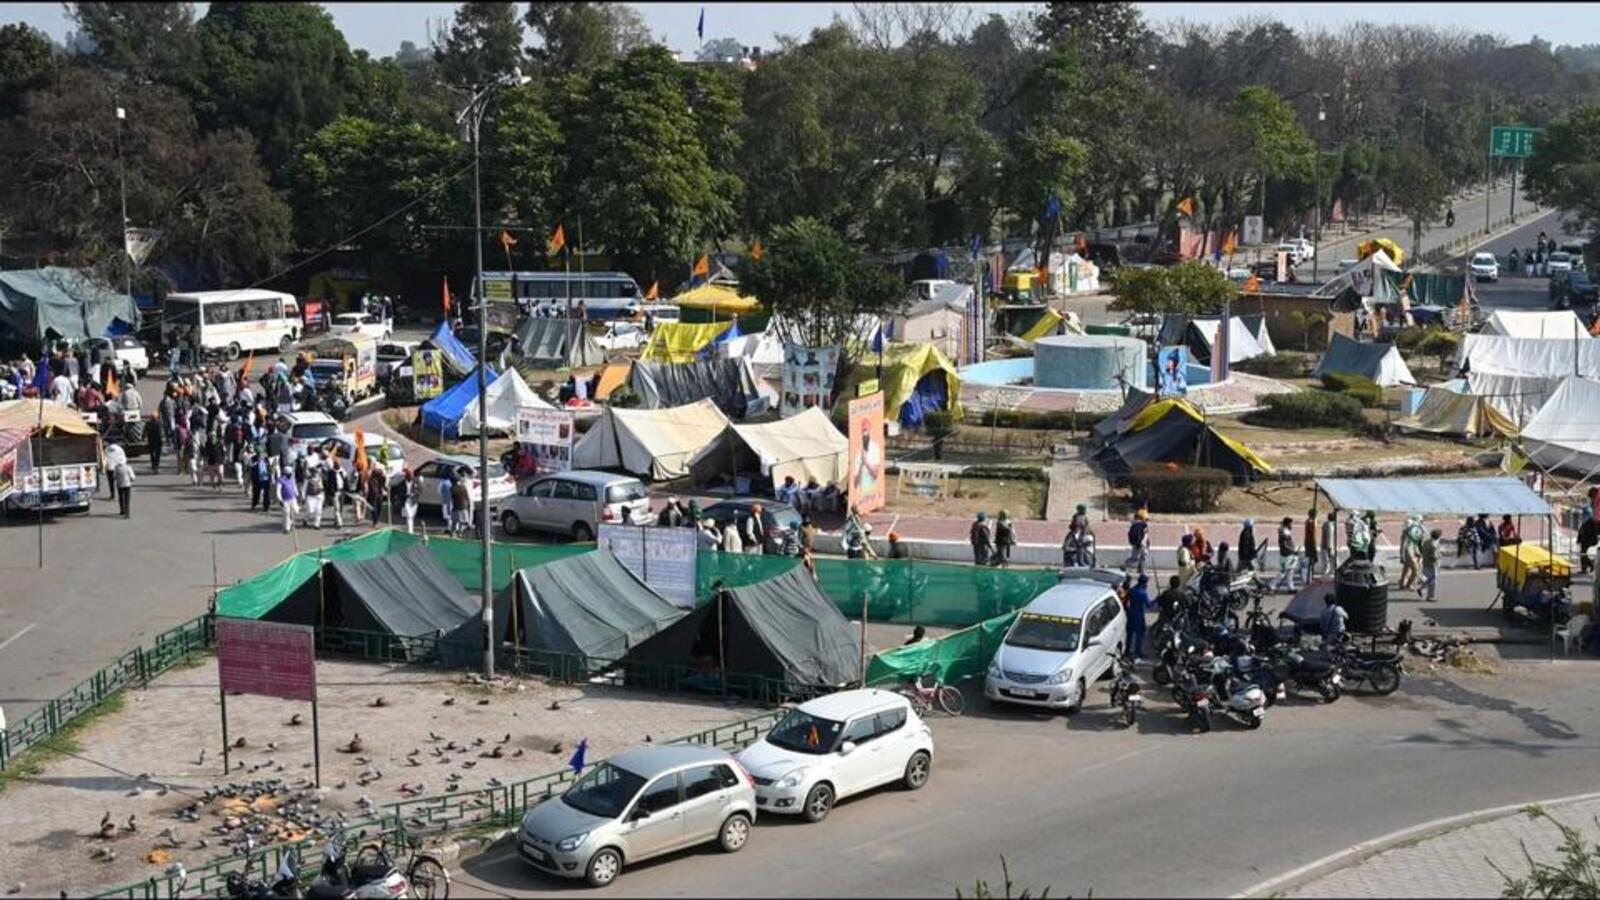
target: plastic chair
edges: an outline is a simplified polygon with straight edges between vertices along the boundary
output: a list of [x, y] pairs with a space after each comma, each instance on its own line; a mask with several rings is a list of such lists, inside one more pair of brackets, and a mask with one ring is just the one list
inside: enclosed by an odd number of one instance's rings
[[1590, 623], [1590, 618], [1582, 613], [1569, 619], [1565, 626], [1554, 633], [1561, 638], [1563, 645], [1563, 651], [1565, 655], [1570, 655], [1571, 645], [1575, 640], [1581, 640], [1583, 630]]

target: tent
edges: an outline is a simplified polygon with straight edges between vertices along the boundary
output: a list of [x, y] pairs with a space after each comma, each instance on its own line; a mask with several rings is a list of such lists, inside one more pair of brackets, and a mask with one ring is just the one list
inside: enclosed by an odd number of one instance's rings
[[667, 601], [638, 579], [608, 551], [596, 550], [535, 567], [518, 570], [513, 576], [510, 602], [515, 604], [503, 635], [515, 645], [538, 651], [591, 657], [591, 670], [621, 659], [630, 651], [686, 615], [684, 611]]
[[1268, 464], [1245, 445], [1215, 430], [1198, 409], [1185, 399], [1167, 399], [1150, 404], [1132, 416], [1120, 433], [1110, 437], [1091, 459], [1108, 480], [1118, 485], [1127, 483], [1136, 464], [1170, 462], [1221, 469], [1229, 472], [1239, 484], [1273, 470]]
[[1472, 374], [1491, 374], [1561, 378], [1571, 375], [1600, 380], [1600, 341], [1580, 336], [1575, 340], [1570, 334], [1557, 338], [1534, 338], [1479, 334], [1469, 334], [1464, 337], [1456, 363]]
[[754, 334], [742, 334], [734, 339], [719, 339], [717, 343], [718, 355], [722, 358], [742, 358], [750, 362], [752, 366], [773, 367], [781, 367], [784, 362], [784, 341], [769, 325], [768, 329]]
[[1384, 270], [1380, 274], [1370, 295], [1376, 303], [1398, 303], [1403, 292], [1412, 306], [1425, 306], [1441, 308], [1456, 308], [1469, 293], [1469, 283], [1465, 275], [1457, 274], [1417, 272], [1403, 272]]
[[682, 363], [695, 361], [706, 348], [719, 340], [723, 333], [738, 326], [723, 322], [696, 324], [677, 322], [662, 322], [657, 324], [638, 359], [649, 362]]
[[761, 397], [747, 359], [716, 359], [677, 364], [638, 361], [633, 364], [628, 377], [628, 390], [638, 398], [640, 407], [650, 409], [686, 405], [709, 397], [730, 418], [738, 420], [761, 410]]
[[1466, 375], [1467, 392], [1479, 397], [1491, 405], [1512, 423], [1525, 423], [1540, 409], [1565, 379], [1559, 376], [1526, 376], [1473, 372]]
[[1353, 291], [1356, 296], [1365, 298], [1373, 296], [1379, 282], [1383, 280], [1382, 272], [1400, 272], [1399, 267], [1385, 251], [1379, 249], [1365, 257], [1356, 265], [1334, 277], [1311, 293], [1311, 297], [1326, 298], [1337, 298], [1348, 291]]
[[949, 358], [959, 357], [963, 341], [965, 316], [972, 292], [971, 285], [941, 285], [935, 290], [933, 298], [914, 304], [885, 323], [885, 338], [900, 342], [933, 345]]
[[1584, 476], [1600, 470], [1600, 428], [1596, 424], [1597, 413], [1600, 409], [1600, 382], [1577, 377], [1567, 377], [1545, 404], [1521, 429], [1522, 449], [1533, 460], [1547, 469], [1562, 469]]
[[593, 400], [600, 401], [607, 400], [616, 389], [626, 384], [631, 365], [625, 361], [621, 363], [608, 363], [602, 370], [594, 392]]
[[1583, 340], [1592, 338], [1577, 314], [1570, 310], [1556, 311], [1502, 310], [1494, 311], [1484, 323], [1481, 334], [1525, 338], [1572, 339]]
[[1484, 398], [1443, 385], [1428, 387], [1415, 414], [1395, 422], [1399, 427], [1438, 434], [1461, 435], [1474, 438], [1500, 434], [1513, 434], [1516, 430], [1515, 424]]
[[857, 367], [846, 380], [845, 389], [836, 392], [837, 402], [843, 404], [856, 395], [855, 387], [865, 380], [877, 378], [884, 393], [886, 421], [897, 421], [905, 427], [919, 427], [929, 411], [947, 410], [958, 419], [961, 414], [960, 399], [961, 381], [957, 370], [947, 357], [932, 344], [911, 344], [891, 343], [884, 346], [881, 378], [878, 373], [880, 354], [870, 350], [861, 354]]
[[603, 364], [606, 360], [605, 355], [588, 332], [582, 320], [531, 316], [521, 322], [505, 352], [508, 358], [521, 362], [534, 369], [562, 369]]
[[1264, 355], [1274, 356], [1277, 352], [1268, 329], [1265, 316], [1261, 314], [1239, 315], [1236, 318], [1254, 338]]
[[[1210, 363], [1212, 350], [1221, 327], [1221, 318], [1198, 318], [1190, 321], [1186, 329], [1184, 342], [1189, 348], [1196, 363], [1206, 365]], [[1249, 327], [1240, 317], [1229, 317], [1228, 362], [1234, 364], [1270, 354], [1259, 343]]]
[[447, 368], [456, 376], [463, 377], [473, 369], [476, 364], [476, 359], [472, 352], [456, 337], [448, 322], [441, 322], [429, 337], [426, 342], [439, 351]]
[[[478, 394], [478, 369], [474, 368], [464, 379], [437, 397], [430, 400], [421, 407], [418, 414], [424, 431], [436, 432], [451, 438], [459, 437], [460, 425], [469, 405], [475, 406]], [[490, 389], [499, 376], [490, 366], [486, 371]]]
[[1122, 433], [1133, 420], [1135, 416], [1156, 399], [1154, 393], [1133, 389], [1129, 389], [1123, 404], [1118, 410], [1096, 422], [1091, 430], [1091, 447], [1098, 449]]
[[1333, 373], [1363, 376], [1385, 387], [1417, 383], [1395, 345], [1387, 343], [1361, 342], [1335, 332], [1331, 337], [1329, 348], [1322, 358], [1315, 373], [1318, 377]]
[[1056, 334], [1062, 323], [1066, 321], [1062, 314], [1052, 309], [1046, 308], [1035, 323], [1017, 337], [1022, 340], [1029, 342], [1035, 341], [1043, 337]]
[[777, 485], [790, 475], [803, 486], [812, 477], [820, 484], [843, 484], [847, 477], [848, 441], [819, 407], [813, 407], [789, 418], [762, 424], [731, 424], [711, 443], [702, 448], [687, 464], [697, 484], [704, 484], [742, 472], [758, 471]]
[[120, 321], [127, 330], [137, 329], [142, 320], [132, 297], [114, 290], [91, 277], [87, 272], [63, 267], [46, 267], [28, 270], [0, 271], [0, 334], [9, 331], [18, 338], [31, 342], [42, 342], [51, 336], [74, 341], [108, 335]]
[[626, 656], [626, 663], [716, 670], [719, 665], [728, 675], [755, 676], [781, 680], [798, 689], [834, 688], [860, 679], [861, 645], [858, 632], [824, 595], [804, 568], [797, 566], [772, 579], [725, 590], [640, 645]]
[[321, 577], [312, 577], [263, 616], [263, 620], [366, 631], [406, 637], [445, 636], [479, 614], [479, 604], [424, 545], [419, 543], [398, 551], [367, 559], [337, 559], [324, 562]]
[[[509, 434], [515, 431], [518, 409], [524, 407], [553, 408], [550, 404], [536, 394], [516, 369], [508, 369], [498, 378], [488, 385], [486, 392], [488, 432], [493, 433]], [[477, 435], [478, 431], [478, 407], [475, 378], [467, 382], [471, 387], [471, 395], [458, 423], [458, 431], [461, 436]]]
[[719, 436], [730, 423], [712, 400], [704, 399], [688, 405], [658, 409], [625, 409], [609, 407], [573, 447], [573, 466], [580, 468], [620, 469], [639, 476], [661, 481], [688, 475], [690, 459]]
[[735, 284], [709, 282], [691, 288], [672, 297], [670, 302], [685, 310], [701, 310], [710, 312], [714, 315], [749, 315], [760, 310], [760, 303], [754, 298], [740, 294]]

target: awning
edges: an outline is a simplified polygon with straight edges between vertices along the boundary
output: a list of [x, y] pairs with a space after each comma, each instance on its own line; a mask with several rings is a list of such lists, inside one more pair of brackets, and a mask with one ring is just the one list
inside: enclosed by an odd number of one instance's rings
[[1553, 511], [1548, 503], [1521, 481], [1510, 477], [1489, 477], [1472, 479], [1318, 479], [1315, 486], [1338, 508], [1384, 513], [1449, 514], [1466, 516], [1487, 513], [1494, 515], [1551, 515]]

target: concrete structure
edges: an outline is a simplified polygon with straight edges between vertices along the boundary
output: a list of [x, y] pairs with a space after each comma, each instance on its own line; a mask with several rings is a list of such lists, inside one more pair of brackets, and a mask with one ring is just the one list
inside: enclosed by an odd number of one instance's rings
[[1034, 384], [1039, 387], [1084, 390], [1101, 390], [1116, 389], [1124, 385], [1141, 389], [1147, 388], [1149, 379], [1146, 345], [1141, 339], [1106, 335], [1063, 335], [1043, 338], [1034, 343]]

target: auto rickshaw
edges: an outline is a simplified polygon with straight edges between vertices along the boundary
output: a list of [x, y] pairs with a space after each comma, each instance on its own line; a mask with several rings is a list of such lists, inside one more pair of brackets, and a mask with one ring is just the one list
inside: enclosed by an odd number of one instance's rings
[[1503, 615], [1508, 622], [1516, 621], [1521, 610], [1538, 622], [1562, 624], [1570, 617], [1571, 599], [1571, 572], [1569, 563], [1538, 544], [1520, 543], [1501, 547], [1497, 551], [1497, 579]]

